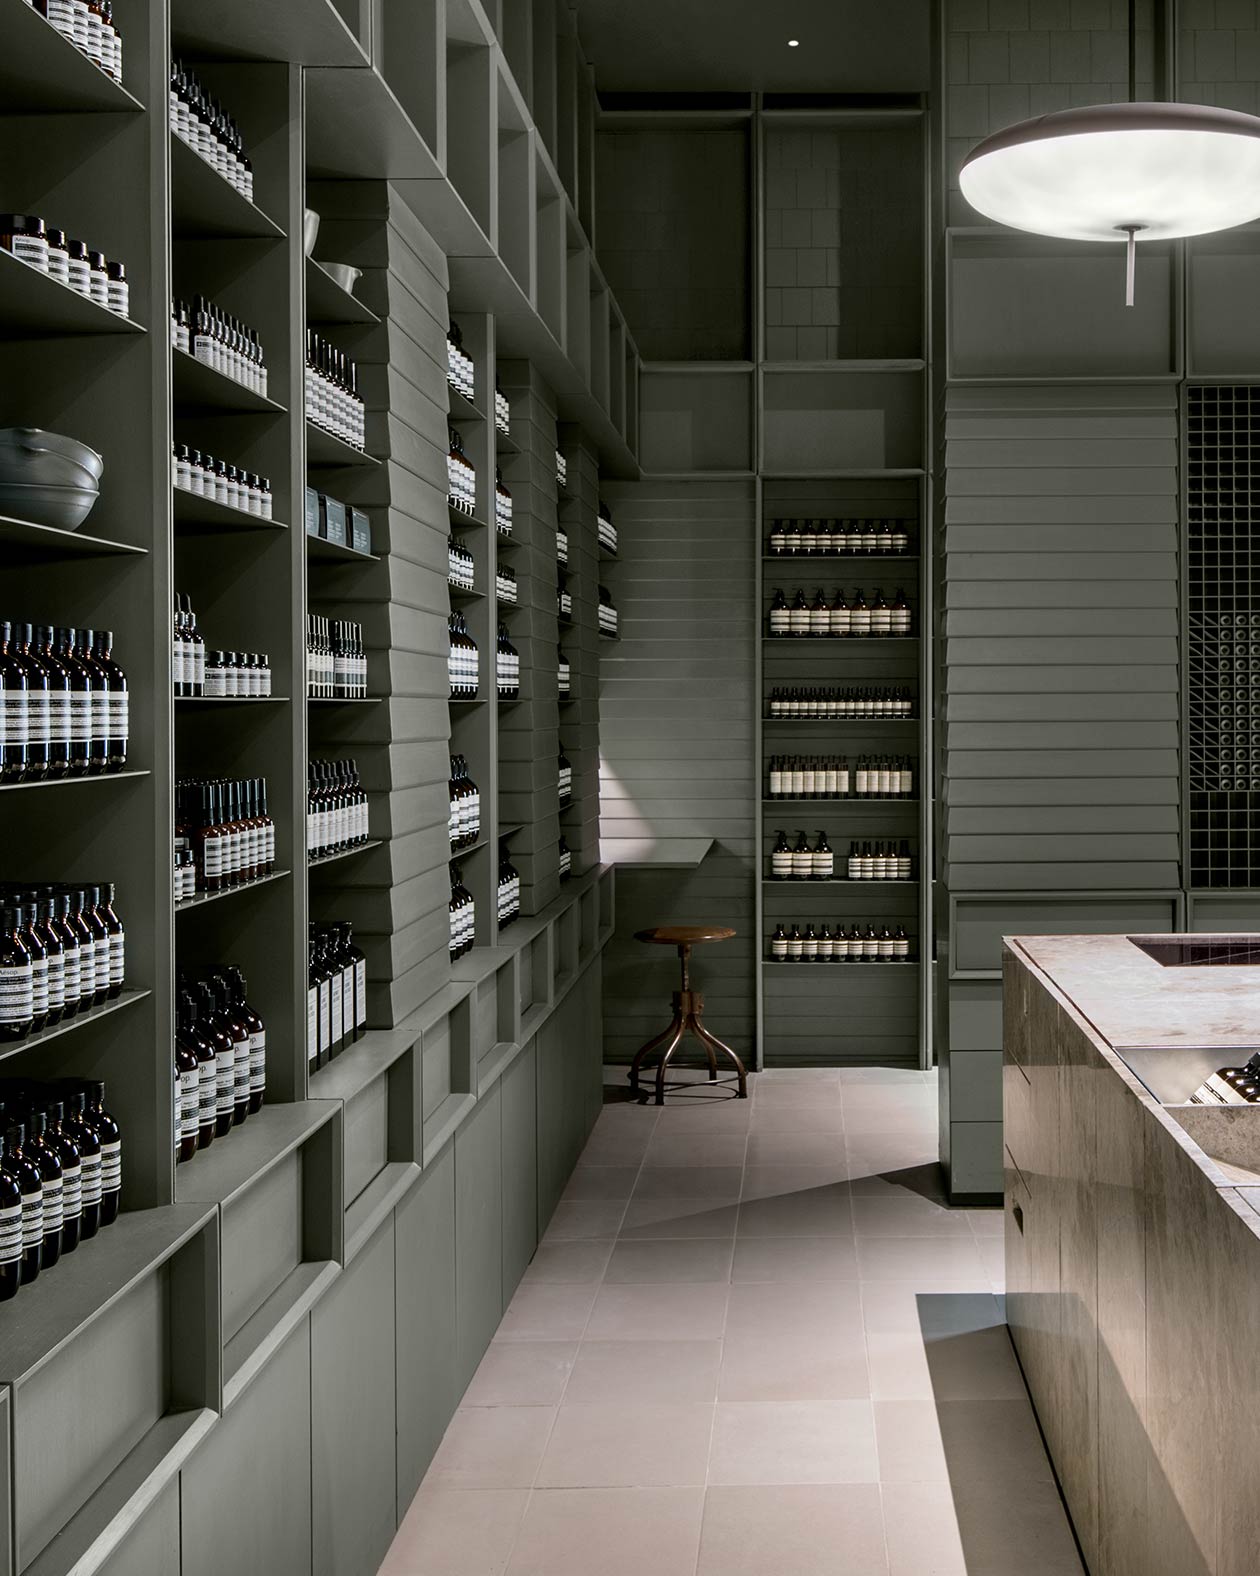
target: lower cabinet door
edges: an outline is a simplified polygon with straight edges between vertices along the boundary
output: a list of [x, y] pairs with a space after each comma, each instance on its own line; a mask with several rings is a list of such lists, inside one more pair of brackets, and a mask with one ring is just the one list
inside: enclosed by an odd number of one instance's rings
[[181, 1567], [179, 1481], [172, 1477], [112, 1556], [98, 1568], [96, 1576], [179, 1576]]
[[392, 1214], [327, 1292], [311, 1314], [312, 1466], [315, 1576], [375, 1576], [397, 1527], [396, 1483], [394, 1222]]
[[311, 1384], [309, 1319], [303, 1321], [209, 1433], [181, 1473], [182, 1531], [182, 1576], [311, 1576]]

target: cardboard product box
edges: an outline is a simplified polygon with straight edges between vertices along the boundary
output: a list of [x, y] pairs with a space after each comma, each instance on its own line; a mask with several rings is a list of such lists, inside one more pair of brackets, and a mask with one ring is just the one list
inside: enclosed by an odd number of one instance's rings
[[307, 486], [305, 490], [305, 527], [307, 535], [316, 536], [321, 536], [321, 496], [316, 489]]
[[371, 553], [371, 531], [370, 520], [367, 513], [353, 507], [350, 512], [350, 545], [357, 551], [367, 554]]
[[343, 503], [330, 497], [325, 499], [325, 509], [327, 529], [326, 534], [329, 541], [338, 545], [348, 545], [347, 506]]

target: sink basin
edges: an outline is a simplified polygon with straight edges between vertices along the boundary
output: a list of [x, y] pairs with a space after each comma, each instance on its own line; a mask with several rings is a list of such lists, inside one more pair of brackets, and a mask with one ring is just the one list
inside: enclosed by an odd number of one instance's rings
[[1239, 966], [1260, 966], [1260, 936], [1216, 935], [1193, 936], [1128, 936], [1128, 940], [1162, 966], [1167, 967]]

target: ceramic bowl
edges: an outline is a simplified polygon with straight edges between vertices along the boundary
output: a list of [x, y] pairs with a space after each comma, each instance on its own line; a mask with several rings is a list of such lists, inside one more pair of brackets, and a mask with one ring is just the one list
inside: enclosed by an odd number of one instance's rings
[[92, 509], [99, 495], [95, 488], [67, 486], [27, 485], [0, 480], [0, 513], [34, 523], [72, 531], [82, 524]]
[[316, 242], [320, 225], [320, 216], [318, 212], [305, 207], [303, 229], [304, 247], [305, 255], [309, 257], [313, 252]]
[[20, 484], [97, 489], [104, 465], [102, 456], [85, 444], [66, 436], [31, 428], [0, 428], [0, 481]]
[[350, 264], [323, 262], [321, 265], [329, 276], [343, 289], [349, 294], [353, 294], [355, 285], [362, 276], [363, 270]]

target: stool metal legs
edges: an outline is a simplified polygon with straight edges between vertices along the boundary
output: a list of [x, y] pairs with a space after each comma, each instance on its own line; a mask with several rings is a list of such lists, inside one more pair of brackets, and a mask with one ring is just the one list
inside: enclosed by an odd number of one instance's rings
[[664, 1105], [666, 1069], [687, 1034], [691, 1034], [704, 1048], [709, 1068], [709, 1082], [718, 1080], [717, 1053], [721, 1051], [734, 1065], [738, 1080], [738, 1098], [747, 1098], [746, 1073], [738, 1054], [704, 1027], [703, 1020], [703, 994], [691, 989], [688, 966], [690, 945], [682, 945], [678, 948], [682, 967], [682, 989], [673, 993], [673, 1018], [668, 1028], [650, 1040], [636, 1053], [629, 1071], [630, 1086], [641, 1102], [646, 1103], [648, 1093], [640, 1090], [639, 1075], [645, 1059], [660, 1049], [661, 1053], [655, 1076], [655, 1104]]

